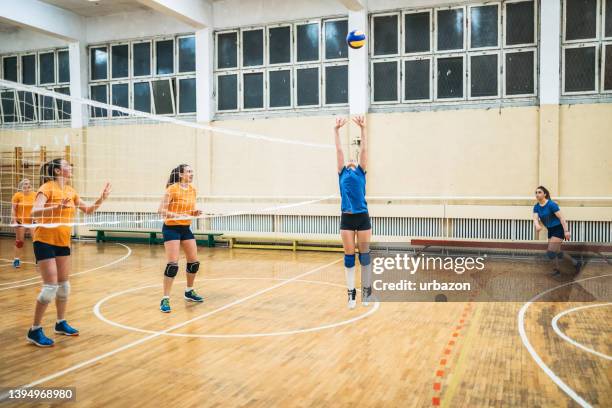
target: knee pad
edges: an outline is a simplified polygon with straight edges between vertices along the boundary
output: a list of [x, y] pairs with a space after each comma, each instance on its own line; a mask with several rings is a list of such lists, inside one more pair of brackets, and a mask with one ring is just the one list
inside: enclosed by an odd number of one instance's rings
[[547, 251], [546, 256], [547, 254], [547, 257], [551, 260], [555, 259], [557, 257], [557, 253], [556, 253], [552, 251]]
[[557, 253], [557, 258], [559, 259], [563, 259], [564, 255], [564, 253], [565, 252], [561, 251]]
[[164, 273], [164, 275], [168, 277], [173, 278], [177, 275], [179, 269], [177, 263], [168, 263], [166, 266]]
[[370, 264], [371, 263], [371, 259], [369, 251], [365, 253], [360, 253], [359, 256], [359, 261], [362, 266], [366, 266]]
[[18, 248], [22, 248], [24, 245], [24, 241], [20, 240], [16, 240], [15, 242], [15, 246]]
[[196, 262], [189, 263], [188, 261], [186, 269], [188, 273], [192, 273], [194, 274], [198, 272], [200, 264], [199, 261], [194, 261]]
[[56, 295], [58, 299], [63, 300], [67, 300], [71, 290], [71, 286], [69, 281], [63, 281], [65, 282], [60, 282], [58, 283], [58, 287]]
[[56, 296], [58, 289], [58, 285], [56, 284], [43, 284], [39, 295], [37, 298], [38, 301], [43, 304], [48, 304], [54, 300]]
[[344, 257], [344, 263], [345, 267], [350, 268], [354, 267], [355, 265], [355, 254], [345, 254]]

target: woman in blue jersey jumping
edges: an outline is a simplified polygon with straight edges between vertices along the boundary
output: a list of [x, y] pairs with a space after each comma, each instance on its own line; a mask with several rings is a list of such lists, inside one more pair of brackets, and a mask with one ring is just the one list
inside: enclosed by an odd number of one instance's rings
[[535, 192], [537, 202], [533, 208], [533, 219], [535, 228], [537, 232], [541, 231], [543, 225], [547, 228], [548, 234], [548, 241], [547, 256], [553, 263], [553, 276], [560, 275], [560, 260], [565, 258], [571, 261], [576, 270], [576, 275], [580, 270], [582, 263], [576, 260], [561, 250], [561, 245], [564, 240], [569, 240], [571, 235], [566, 221], [557, 203], [550, 199], [550, 193], [544, 186], [538, 186]]
[[358, 155], [359, 161], [350, 160], [346, 163], [340, 140], [339, 130], [348, 122], [343, 118], [337, 118], [334, 128], [337, 160], [337, 169], [339, 176], [339, 183], [341, 198], [341, 215], [340, 232], [343, 243], [345, 272], [348, 291], [348, 308], [353, 309], [356, 304], [355, 271], [355, 237], [357, 239], [362, 276], [362, 304], [367, 307], [371, 293], [371, 263], [369, 247], [372, 230], [367, 204], [365, 199], [366, 189], [366, 171], [368, 156], [368, 144], [365, 120], [363, 116], [356, 116], [353, 121], [361, 130], [360, 150]]

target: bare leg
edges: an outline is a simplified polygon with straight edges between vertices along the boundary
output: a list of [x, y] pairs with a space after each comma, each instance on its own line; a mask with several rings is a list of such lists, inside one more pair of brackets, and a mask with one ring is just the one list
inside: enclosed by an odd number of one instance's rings
[[[197, 247], [195, 239], [190, 240], [181, 241], [181, 246], [186, 256], [188, 263], [192, 263], [197, 261]], [[187, 287], [193, 287], [195, 279], [196, 273], [186, 273], [187, 281]]]
[[[40, 271], [43, 282], [43, 284], [52, 284], [56, 285], [58, 281], [57, 278], [57, 269], [55, 257], [51, 259], [48, 259], [38, 262], [39, 271]], [[40, 326], [44, 314], [49, 304], [44, 304], [37, 300], [35, 309], [33, 325], [36, 326]]]
[[[171, 241], [166, 241], [164, 244], [167, 262], [170, 263], [178, 263], [180, 246], [180, 240], [173, 240]], [[169, 277], [164, 275], [163, 288], [164, 296], [169, 296], [173, 284], [174, 278]]]
[[[16, 237], [16, 241], [22, 241], [22, 243], [25, 239], [25, 228], [23, 227], [16, 227], [15, 229]], [[16, 245], [15, 244], [14, 251], [14, 258], [19, 259], [23, 258], [22, 257], [23, 252], [23, 248], [21, 248]]]
[[[68, 282], [71, 269], [71, 261], [70, 256], [62, 256], [56, 257], [57, 277], [57, 282], [60, 283], [64, 282]], [[58, 297], [56, 297], [57, 320], [62, 320], [65, 318], [65, 314], [67, 303], [67, 299], [61, 299]]]

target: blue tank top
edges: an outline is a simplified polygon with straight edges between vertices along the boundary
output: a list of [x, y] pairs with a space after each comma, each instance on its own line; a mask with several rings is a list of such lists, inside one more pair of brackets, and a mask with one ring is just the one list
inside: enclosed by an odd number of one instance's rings
[[354, 169], [344, 166], [339, 175], [339, 183], [341, 198], [341, 211], [345, 213], [351, 213], [355, 214], [368, 212], [367, 203], [365, 199], [366, 189], [366, 174], [362, 167], [358, 166]]
[[560, 209], [557, 203], [549, 199], [546, 204], [542, 206], [538, 203], [534, 204], [533, 212], [538, 214], [539, 218], [546, 228], [550, 228], [555, 227], [561, 224], [559, 218], [554, 214], [560, 210]]

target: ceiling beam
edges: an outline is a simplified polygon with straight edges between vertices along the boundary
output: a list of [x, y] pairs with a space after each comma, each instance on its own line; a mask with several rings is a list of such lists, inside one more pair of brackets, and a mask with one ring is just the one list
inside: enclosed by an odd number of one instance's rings
[[212, 6], [208, 1], [204, 0], [137, 0], [142, 4], [147, 6], [161, 13], [175, 18], [197, 29], [200, 29], [212, 26]]
[[82, 17], [67, 10], [36, 0], [0, 0], [0, 19], [14, 25], [30, 29], [67, 41], [77, 41], [84, 38], [84, 26]]

